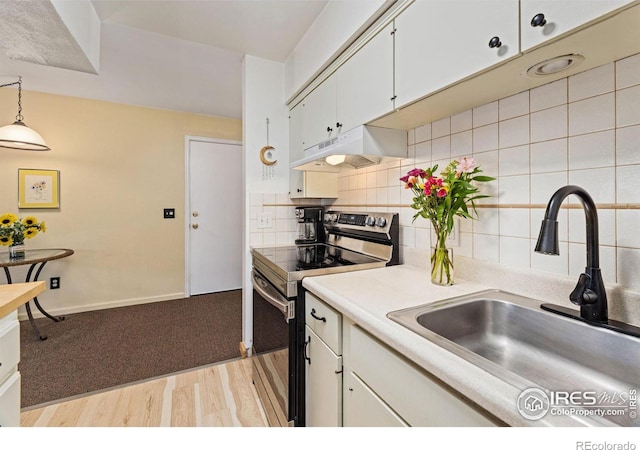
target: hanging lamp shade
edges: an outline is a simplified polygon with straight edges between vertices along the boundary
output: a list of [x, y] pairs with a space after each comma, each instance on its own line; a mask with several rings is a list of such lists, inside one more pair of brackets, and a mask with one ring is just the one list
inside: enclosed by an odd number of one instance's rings
[[25, 125], [23, 121], [22, 110], [22, 105], [21, 76], [17, 82], [0, 85], [2, 87], [18, 85], [18, 113], [16, 117], [16, 121], [12, 124], [4, 126], [0, 128], [0, 147], [5, 148], [21, 150], [44, 151], [50, 150], [43, 139], [40, 134]]
[[15, 121], [13, 124], [7, 125], [0, 128], [0, 147], [5, 148], [21, 150], [44, 151], [50, 150], [41, 135], [27, 126], [21, 121]]

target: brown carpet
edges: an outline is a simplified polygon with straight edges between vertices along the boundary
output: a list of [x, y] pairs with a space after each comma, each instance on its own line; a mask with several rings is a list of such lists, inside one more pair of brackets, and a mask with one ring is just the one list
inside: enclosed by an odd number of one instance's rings
[[45, 318], [36, 321], [41, 333], [49, 337], [42, 342], [36, 338], [28, 321], [21, 321], [21, 360], [19, 367], [22, 378], [22, 404], [23, 408], [115, 386], [239, 357], [239, 344], [241, 340], [241, 290], [195, 296], [183, 299], [73, 314], [66, 316], [65, 320], [57, 323]]

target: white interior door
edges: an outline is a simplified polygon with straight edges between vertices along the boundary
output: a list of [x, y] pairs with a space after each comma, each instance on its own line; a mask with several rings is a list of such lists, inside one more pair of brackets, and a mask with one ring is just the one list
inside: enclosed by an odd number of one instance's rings
[[188, 199], [187, 203], [188, 227], [187, 292], [192, 295], [238, 289], [242, 287], [242, 186], [239, 181], [242, 177], [242, 146], [238, 144], [211, 142], [193, 139], [188, 141]]

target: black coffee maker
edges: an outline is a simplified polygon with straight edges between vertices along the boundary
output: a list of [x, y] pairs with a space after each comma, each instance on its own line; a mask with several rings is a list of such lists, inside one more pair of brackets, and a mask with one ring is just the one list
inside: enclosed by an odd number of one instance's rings
[[296, 207], [295, 213], [297, 220], [297, 232], [295, 241], [295, 245], [304, 244], [325, 243], [325, 234], [323, 222], [324, 211], [324, 207], [302, 207]]

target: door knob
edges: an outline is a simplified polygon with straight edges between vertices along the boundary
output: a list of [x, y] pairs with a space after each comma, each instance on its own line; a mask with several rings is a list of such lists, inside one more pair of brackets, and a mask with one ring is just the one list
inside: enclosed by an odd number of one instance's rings
[[494, 36], [494, 37], [490, 39], [489, 44], [488, 44], [490, 48], [500, 48], [502, 44], [499, 37], [498, 36]]
[[547, 22], [544, 14], [540, 13], [538, 13], [532, 18], [531, 22], [531, 26], [534, 27], [540, 27], [545, 26]]
[[196, 211], [195, 210], [192, 214], [193, 217], [198, 217], [199, 213]]
[[197, 223], [193, 223], [195, 224], [192, 224], [192, 228], [194, 229], [198, 229], [199, 225]]

